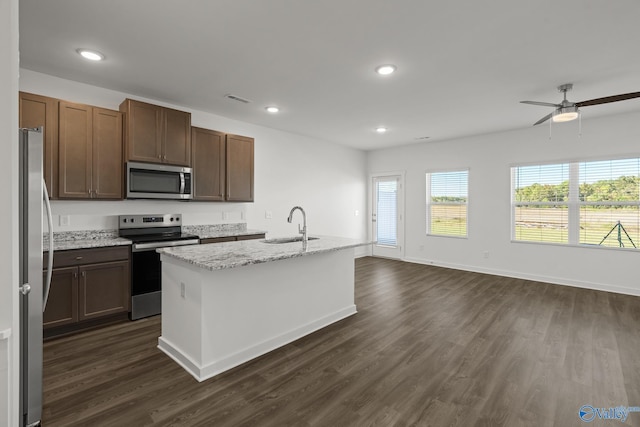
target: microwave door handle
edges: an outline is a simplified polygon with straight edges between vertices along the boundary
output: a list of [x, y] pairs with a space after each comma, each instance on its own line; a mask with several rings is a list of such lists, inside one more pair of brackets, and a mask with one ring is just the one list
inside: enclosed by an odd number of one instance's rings
[[180, 172], [180, 189], [179, 193], [182, 194], [186, 193], [185, 192], [185, 185], [186, 187], [185, 180], [185, 176], [184, 172]]

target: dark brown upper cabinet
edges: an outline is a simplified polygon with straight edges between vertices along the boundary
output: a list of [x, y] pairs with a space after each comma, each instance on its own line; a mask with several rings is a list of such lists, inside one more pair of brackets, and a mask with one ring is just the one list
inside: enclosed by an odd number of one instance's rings
[[192, 145], [191, 150], [193, 174], [193, 188], [194, 200], [207, 201], [225, 201], [225, 166], [226, 158], [225, 139], [226, 135], [220, 132], [196, 127], [191, 127], [191, 139]]
[[58, 100], [56, 99], [24, 92], [19, 92], [19, 126], [22, 128], [33, 128], [44, 126], [43, 145], [43, 169], [46, 186], [51, 199], [58, 199]]
[[254, 139], [249, 137], [227, 134], [226, 139], [226, 200], [237, 202], [254, 202]]
[[211, 130], [192, 127], [192, 164], [193, 170], [194, 200], [202, 201], [254, 202], [254, 138], [228, 134]]
[[153, 163], [160, 163], [184, 166], [191, 166], [191, 113], [180, 111], [126, 98], [120, 106], [120, 111], [125, 113], [125, 153], [126, 161], [137, 161]]
[[122, 113], [92, 106], [59, 101], [59, 136], [58, 195], [60, 199], [122, 199], [123, 156], [122, 151]]

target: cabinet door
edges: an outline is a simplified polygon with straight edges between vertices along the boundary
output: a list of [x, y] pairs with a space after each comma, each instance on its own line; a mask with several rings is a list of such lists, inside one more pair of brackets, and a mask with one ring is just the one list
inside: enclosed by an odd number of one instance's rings
[[[52, 278], [48, 301], [43, 316], [43, 325], [44, 329], [78, 322], [78, 267], [55, 268], [52, 273]], [[46, 271], [43, 274], [43, 280], [46, 280]]]
[[122, 183], [123, 175], [122, 134], [122, 113], [115, 111], [98, 108], [93, 108], [93, 144], [92, 181], [92, 193], [93, 198], [110, 199], [123, 199], [123, 187]]
[[58, 194], [60, 198], [90, 198], [91, 180], [92, 148], [92, 108], [86, 105], [76, 104], [60, 101], [59, 106], [59, 187]]
[[45, 181], [50, 198], [54, 199], [58, 197], [58, 100], [53, 98], [46, 97], [23, 92], [19, 93], [19, 126], [23, 128], [32, 128], [44, 126], [44, 154], [43, 152], [44, 161], [43, 168]]
[[127, 99], [120, 105], [120, 110], [125, 112], [126, 116], [126, 129], [125, 136], [127, 161], [138, 161], [158, 163], [162, 161], [162, 153], [161, 149], [162, 139], [162, 107], [142, 102]]
[[194, 127], [193, 126], [191, 141], [192, 145], [191, 149], [193, 174], [193, 188], [194, 200], [213, 201], [224, 201], [225, 177], [225, 134], [220, 132]]
[[79, 321], [129, 311], [130, 292], [129, 261], [117, 261], [113, 262], [87, 265], [79, 267], [80, 280], [78, 285], [79, 291]]
[[254, 195], [254, 139], [252, 138], [228, 134], [226, 137], [226, 200], [231, 201], [237, 201], [252, 202]]
[[163, 113], [164, 130], [163, 135], [163, 153], [162, 162], [168, 164], [184, 166], [191, 166], [191, 114], [186, 112], [164, 108]]

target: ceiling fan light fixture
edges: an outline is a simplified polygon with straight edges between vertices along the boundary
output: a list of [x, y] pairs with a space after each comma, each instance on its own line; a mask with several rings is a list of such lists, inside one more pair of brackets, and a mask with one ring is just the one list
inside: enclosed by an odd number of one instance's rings
[[578, 118], [579, 114], [578, 107], [574, 106], [569, 106], [567, 107], [562, 107], [555, 110], [552, 117], [552, 121], [556, 123], [561, 122], [566, 122], [574, 120]]

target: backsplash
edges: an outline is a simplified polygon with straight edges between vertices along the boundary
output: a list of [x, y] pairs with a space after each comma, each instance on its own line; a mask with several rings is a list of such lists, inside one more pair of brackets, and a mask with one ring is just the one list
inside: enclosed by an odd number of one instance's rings
[[[245, 223], [247, 204], [239, 203], [235, 204], [227, 203], [200, 203], [194, 202], [135, 200], [113, 201], [52, 201], [53, 221], [53, 232], [97, 230], [111, 230], [118, 229], [118, 216], [132, 214], [149, 214], [182, 213], [183, 225]], [[44, 228], [47, 229], [46, 218]]]

